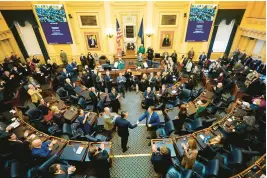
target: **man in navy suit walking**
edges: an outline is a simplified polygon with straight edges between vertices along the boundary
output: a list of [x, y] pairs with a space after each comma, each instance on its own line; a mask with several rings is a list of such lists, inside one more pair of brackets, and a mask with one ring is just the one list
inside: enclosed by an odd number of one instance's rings
[[[139, 122], [145, 119], [146, 119], [146, 126], [148, 131], [150, 135], [151, 136], [146, 138], [148, 139], [155, 139], [157, 138], [156, 131], [157, 130], [160, 123], [160, 119], [158, 114], [155, 111], [154, 113], [155, 108], [154, 106], [150, 106], [146, 112], [138, 119]], [[151, 142], [149, 142], [149, 147], [151, 144]]]
[[121, 112], [121, 117], [116, 118], [115, 123], [115, 125], [118, 129], [118, 134], [121, 138], [121, 143], [122, 151], [125, 152], [130, 148], [127, 146], [129, 134], [129, 132], [128, 128], [133, 129], [136, 127], [137, 127], [138, 121], [137, 122], [137, 123], [133, 125], [127, 120], [126, 120], [128, 116], [128, 112], [124, 111]]

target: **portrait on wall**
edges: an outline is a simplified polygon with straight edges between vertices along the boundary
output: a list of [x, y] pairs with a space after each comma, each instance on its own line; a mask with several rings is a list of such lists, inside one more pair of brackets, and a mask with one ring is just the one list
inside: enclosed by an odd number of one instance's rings
[[85, 35], [85, 39], [86, 45], [88, 50], [101, 50], [100, 42], [99, 37], [99, 33], [97, 32], [86, 32]]
[[160, 40], [160, 48], [163, 49], [171, 49], [173, 45], [174, 33], [173, 31], [161, 31]]

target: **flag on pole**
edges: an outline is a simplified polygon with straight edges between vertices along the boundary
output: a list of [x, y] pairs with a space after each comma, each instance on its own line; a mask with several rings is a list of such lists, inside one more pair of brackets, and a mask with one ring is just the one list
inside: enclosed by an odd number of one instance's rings
[[116, 41], [118, 46], [120, 46], [120, 40], [122, 36], [122, 34], [118, 20], [116, 18], [116, 30], [117, 34]]
[[143, 22], [143, 18], [142, 18], [139, 30], [138, 35], [139, 38], [140, 36], [141, 40], [141, 44], [145, 45], [144, 44], [144, 33]]

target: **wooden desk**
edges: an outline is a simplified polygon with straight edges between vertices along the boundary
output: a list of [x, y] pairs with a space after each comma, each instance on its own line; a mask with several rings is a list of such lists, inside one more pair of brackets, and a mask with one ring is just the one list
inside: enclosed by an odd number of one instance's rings
[[214, 94], [214, 93], [208, 90], [204, 90], [201, 94], [200, 96], [202, 96], [202, 97], [207, 99], [210, 100], [213, 98]]
[[[60, 154], [60, 159], [72, 161], [77, 161], [82, 162], [85, 158], [86, 154], [87, 156], [87, 151], [89, 144], [88, 142], [71, 141], [66, 145], [66, 146], [63, 151], [61, 155]], [[76, 152], [79, 148], [80, 147], [84, 148], [80, 154], [76, 154]]]
[[50, 108], [53, 106], [57, 106], [59, 110], [62, 110], [66, 108], [67, 107], [63, 101], [52, 95], [53, 96], [49, 96], [45, 98], [44, 97], [44, 101], [47, 103], [50, 103]]
[[[128, 55], [118, 57], [117, 55], [112, 56], [114, 57], [114, 62], [118, 61], [119, 58], [121, 58], [124, 62], [125, 67], [132, 66], [136, 66], [137, 60], [137, 55], [135, 54], [126, 54]], [[147, 57], [144, 55], [143, 56], [143, 62], [145, 62]]]
[[53, 96], [49, 96], [45, 98], [44, 97], [44, 101], [47, 103], [50, 103], [51, 104], [59, 100], [58, 99], [56, 96], [52, 95]]
[[67, 121], [72, 122], [77, 118], [78, 114], [78, 109], [76, 108], [70, 108], [72, 109], [67, 109], [64, 114], [63, 116]]
[[190, 116], [196, 113], [197, 112], [197, 108], [195, 104], [192, 102], [190, 102], [186, 105], [188, 106], [187, 115]]
[[57, 143], [53, 145], [53, 146], [52, 150], [50, 154], [51, 156], [55, 154], [60, 155], [64, 148], [67, 143], [67, 140], [61, 139], [59, 137], [55, 137], [51, 136], [48, 140], [50, 141], [55, 140], [57, 140]]
[[260, 159], [256, 161], [256, 164], [262, 169], [266, 169], [266, 154], [264, 154]]
[[212, 133], [210, 128], [207, 129], [203, 130], [193, 133], [193, 135], [197, 141], [198, 143], [202, 148], [203, 149], [205, 149], [207, 146], [206, 142], [201, 137], [201, 135], [205, 137], [204, 139], [208, 137], [212, 138], [216, 135]]
[[156, 145], [158, 149], [159, 148], [162, 146], [165, 146], [170, 149], [171, 153], [171, 157], [176, 157], [175, 148], [174, 150], [173, 141], [169, 138], [165, 138], [167, 139], [153, 139], [152, 138], [151, 143], [152, 147], [154, 145]]
[[75, 90], [76, 94], [82, 97], [86, 100], [91, 100], [91, 97], [89, 95], [90, 92], [89, 89], [82, 85], [78, 86], [75, 86]]

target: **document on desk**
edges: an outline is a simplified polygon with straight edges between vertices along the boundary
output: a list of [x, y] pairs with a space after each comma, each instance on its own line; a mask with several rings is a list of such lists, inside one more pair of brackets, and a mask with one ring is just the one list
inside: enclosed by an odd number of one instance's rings
[[203, 141], [205, 137], [204, 136], [204, 135], [200, 134], [199, 136]]
[[76, 152], [76, 154], [81, 154], [83, 150], [83, 147], [79, 147]]

